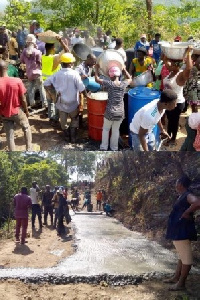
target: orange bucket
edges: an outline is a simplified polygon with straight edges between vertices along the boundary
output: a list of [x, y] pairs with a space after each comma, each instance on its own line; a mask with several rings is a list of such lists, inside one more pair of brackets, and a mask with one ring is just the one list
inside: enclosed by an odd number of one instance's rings
[[88, 132], [89, 138], [90, 138], [96, 141], [101, 141], [102, 139], [102, 131], [103, 125], [104, 113], [106, 108], [108, 96], [107, 92], [98, 92], [96, 93], [92, 93], [88, 96], [87, 100], [88, 118]]

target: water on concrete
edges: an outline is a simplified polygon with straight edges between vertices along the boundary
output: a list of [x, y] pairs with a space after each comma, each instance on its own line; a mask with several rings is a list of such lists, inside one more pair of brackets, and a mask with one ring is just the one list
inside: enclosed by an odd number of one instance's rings
[[103, 274], [110, 274], [114, 275], [123, 274], [138, 274], [154, 272], [168, 273], [173, 271], [176, 260], [174, 253], [164, 248], [157, 243], [149, 240], [140, 233], [130, 231], [114, 218], [110, 218], [103, 215], [72, 215], [72, 224], [75, 229], [75, 242], [77, 250], [74, 254], [61, 261], [56, 267], [41, 269], [26, 268], [6, 269], [0, 269], [0, 278], [11, 277], [29, 277], [55, 275], [74, 276], [72, 275], [87, 276]]

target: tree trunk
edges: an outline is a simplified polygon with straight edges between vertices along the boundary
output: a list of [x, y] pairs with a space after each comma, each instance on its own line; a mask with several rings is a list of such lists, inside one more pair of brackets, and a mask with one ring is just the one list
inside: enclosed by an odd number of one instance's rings
[[152, 30], [152, 0], [146, 0], [146, 4], [148, 19], [147, 29], [148, 31], [148, 38], [149, 42], [151, 40]]
[[99, 20], [99, 16], [100, 4], [100, 0], [96, 0], [96, 16], [95, 20], [96, 18], [95, 23], [98, 24]]

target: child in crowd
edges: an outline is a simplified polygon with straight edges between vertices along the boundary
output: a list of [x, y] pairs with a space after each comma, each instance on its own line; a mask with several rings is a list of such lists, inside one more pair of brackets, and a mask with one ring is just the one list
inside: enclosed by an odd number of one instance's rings
[[108, 150], [109, 144], [109, 135], [111, 128], [112, 130], [110, 141], [110, 149], [113, 151], [117, 151], [118, 149], [119, 129], [121, 124], [124, 117], [124, 104], [123, 99], [126, 88], [130, 84], [132, 80], [130, 75], [124, 67], [123, 72], [127, 80], [121, 81], [120, 79], [121, 73], [119, 67], [111, 67], [108, 72], [110, 80], [106, 80], [99, 78], [98, 74], [99, 72], [99, 67], [98, 63], [95, 67], [95, 78], [96, 82], [102, 85], [108, 92], [108, 99], [106, 108], [104, 116], [104, 120], [102, 137], [102, 141], [100, 147], [101, 150]]

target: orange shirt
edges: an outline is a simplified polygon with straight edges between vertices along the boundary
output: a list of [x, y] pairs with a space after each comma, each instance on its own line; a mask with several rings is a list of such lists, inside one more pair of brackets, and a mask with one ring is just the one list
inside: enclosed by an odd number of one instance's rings
[[101, 201], [102, 199], [102, 192], [98, 192], [96, 196], [96, 199]]

